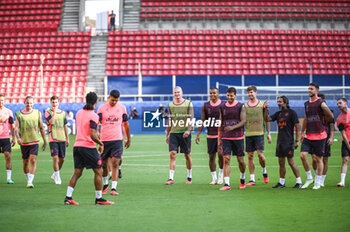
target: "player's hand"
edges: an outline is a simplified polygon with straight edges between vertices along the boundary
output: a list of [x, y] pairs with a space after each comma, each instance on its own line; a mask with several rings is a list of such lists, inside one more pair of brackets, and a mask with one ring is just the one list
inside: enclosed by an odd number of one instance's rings
[[188, 132], [187, 130], [185, 133], [184, 131], [183, 138], [187, 138], [190, 134], [189, 130]]
[[169, 137], [170, 136], [166, 135], [166, 143], [169, 144]]
[[228, 126], [224, 128], [224, 132], [228, 132], [233, 130], [236, 128], [233, 126]]
[[196, 139], [195, 140], [196, 144], [199, 144], [200, 142], [200, 136], [197, 135]]
[[294, 146], [295, 149], [297, 149], [299, 145], [299, 141], [297, 140], [296, 139]]
[[70, 142], [68, 138], [65, 143], [66, 147], [69, 147]]
[[329, 146], [333, 144], [334, 139], [333, 138], [329, 138], [327, 142], [327, 146], [328, 144]]
[[130, 147], [131, 141], [130, 140], [126, 140], [124, 143], [125, 148], [128, 149]]
[[271, 135], [269, 134], [267, 134], [268, 143], [271, 144], [272, 142]]
[[269, 105], [268, 101], [266, 100], [264, 103], [263, 108], [267, 108]]
[[42, 150], [45, 151], [47, 144], [45, 140], [42, 146]]
[[18, 144], [21, 145], [23, 144], [22, 139], [20, 137], [17, 141]]
[[101, 154], [102, 154], [104, 149], [104, 145], [100, 145], [98, 146], [98, 150], [101, 156]]
[[13, 137], [11, 142], [11, 146], [14, 147], [16, 143], [16, 141], [15, 137]]

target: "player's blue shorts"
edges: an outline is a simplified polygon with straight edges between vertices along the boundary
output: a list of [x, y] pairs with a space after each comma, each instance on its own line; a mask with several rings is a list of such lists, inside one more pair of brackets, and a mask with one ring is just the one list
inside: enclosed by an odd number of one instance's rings
[[178, 152], [178, 147], [180, 147], [180, 153], [189, 154], [190, 154], [191, 150], [191, 133], [187, 138], [183, 138], [183, 134], [185, 133], [170, 133], [169, 138], [169, 153], [170, 151], [174, 151]]
[[0, 153], [9, 152], [11, 152], [11, 143], [9, 138], [5, 138], [7, 139], [0, 139]]
[[256, 136], [246, 136], [245, 142], [246, 144], [246, 152], [253, 152], [258, 150], [260, 151], [264, 151], [264, 135], [260, 135]]
[[51, 154], [52, 158], [54, 156], [58, 156], [60, 158], [65, 158], [66, 148], [66, 143], [64, 142], [51, 142], [49, 143], [50, 147]]
[[99, 154], [96, 148], [76, 147], [75, 146], [73, 150], [74, 164], [74, 168], [81, 169], [85, 168], [88, 169], [92, 169], [101, 168], [101, 166], [102, 162]]
[[120, 159], [121, 159], [123, 152], [123, 141], [121, 140], [115, 140], [113, 141], [103, 141], [104, 146], [104, 150], [101, 156], [101, 159], [104, 160], [108, 159], [110, 157], [114, 157]]
[[232, 154], [234, 156], [244, 156], [244, 139], [238, 140], [234, 140], [222, 139], [223, 153], [223, 155], [230, 155]]
[[40, 144], [32, 144], [34, 145], [20, 146], [21, 147], [22, 159], [28, 159], [30, 155], [36, 155], [36, 156], [38, 155], [39, 145]]

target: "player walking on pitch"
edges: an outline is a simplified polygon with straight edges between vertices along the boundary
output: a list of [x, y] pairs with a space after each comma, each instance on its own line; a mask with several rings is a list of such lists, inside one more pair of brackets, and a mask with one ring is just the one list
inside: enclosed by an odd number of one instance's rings
[[180, 152], [184, 154], [186, 160], [187, 174], [187, 179], [186, 183], [191, 185], [192, 181], [192, 169], [191, 146], [191, 124], [187, 122], [193, 118], [193, 106], [190, 100], [185, 99], [182, 97], [183, 93], [182, 88], [177, 86], [173, 89], [174, 101], [169, 104], [169, 117], [168, 126], [166, 132], [166, 141], [169, 146], [170, 157], [169, 166], [169, 180], [165, 184], [167, 185], [174, 184], [174, 175], [176, 164], [176, 156], [178, 152], [178, 148], [180, 147]]
[[350, 108], [348, 108], [348, 102], [346, 98], [339, 98], [337, 101], [337, 105], [341, 112], [336, 121], [337, 121], [337, 125], [341, 133], [343, 139], [341, 148], [342, 154], [341, 176], [341, 180], [340, 181], [337, 185], [339, 187], [345, 187], [345, 179], [348, 167], [348, 162], [350, 154], [350, 142], [349, 144], [350, 138]]
[[246, 165], [244, 159], [244, 127], [246, 120], [246, 114], [244, 105], [239, 102], [235, 100], [236, 96], [236, 90], [233, 86], [227, 89], [227, 102], [221, 106], [220, 113], [221, 126], [219, 129], [218, 144], [219, 148], [222, 144], [224, 159], [224, 175], [225, 185], [219, 190], [230, 190], [230, 166], [231, 154], [238, 157], [237, 159], [240, 171], [240, 188], [243, 189], [246, 187], [245, 182], [245, 175]]
[[251, 186], [255, 185], [255, 173], [254, 156], [254, 152], [257, 151], [259, 162], [262, 168], [263, 179], [265, 183], [269, 183], [269, 179], [266, 168], [266, 160], [264, 154], [264, 135], [265, 127], [266, 125], [268, 143], [271, 143], [270, 126], [269, 122], [265, 122], [264, 117], [264, 110], [263, 103], [257, 97], [257, 90], [256, 86], [249, 86], [247, 89], [247, 93], [249, 98], [249, 102], [244, 105], [246, 110], [246, 130], [245, 134], [246, 140], [246, 151], [248, 154], [248, 166], [250, 174], [250, 180], [247, 186]]
[[[214, 126], [209, 126], [207, 134], [207, 146], [209, 157], [209, 167], [211, 172], [212, 178], [212, 182], [210, 182], [210, 185], [214, 185], [217, 184], [221, 185], [223, 182], [223, 158], [222, 151], [221, 147], [218, 147], [218, 141], [217, 143], [218, 135], [218, 128]], [[205, 103], [202, 107], [201, 121], [210, 120], [210, 121], [215, 120], [215, 121], [219, 120], [220, 112], [220, 107], [225, 103], [219, 99], [219, 92], [217, 88], [210, 88], [210, 101]], [[196, 143], [199, 144], [200, 142], [200, 135], [204, 127], [203, 123], [202, 126], [198, 128], [196, 139]], [[219, 173], [219, 178], [217, 178], [216, 167], [216, 153], [218, 153]]]
[[[13, 112], [4, 106], [5, 102], [5, 96], [1, 94], [0, 95], [0, 152], [3, 152], [5, 157], [6, 165], [7, 180], [7, 184], [14, 184], [14, 182], [11, 178], [12, 174], [11, 153], [11, 147], [15, 146], [16, 141], [14, 131], [15, 127], [14, 126], [14, 121]], [[12, 137], [12, 141], [10, 141], [9, 130], [11, 133]]]
[[104, 150], [101, 155], [103, 168], [103, 189], [102, 193], [105, 194], [107, 193], [109, 188], [108, 181], [108, 159], [111, 158], [112, 168], [112, 186], [110, 194], [113, 195], [120, 195], [117, 191], [119, 164], [120, 166], [123, 149], [123, 141], [122, 128], [123, 126], [127, 138], [124, 145], [126, 149], [130, 146], [131, 141], [129, 125], [128, 120], [128, 115], [125, 106], [119, 103], [120, 92], [117, 90], [112, 90], [109, 95], [108, 102], [103, 105], [99, 108], [97, 113], [101, 124], [101, 140], [104, 145]]
[[84, 168], [93, 169], [94, 173], [94, 181], [96, 197], [95, 204], [104, 205], [110, 205], [115, 203], [102, 198], [102, 168], [101, 166], [102, 162], [99, 154], [96, 148], [96, 144], [101, 145], [98, 147], [100, 154], [103, 152], [104, 146], [100, 140], [97, 128], [99, 121], [99, 117], [94, 111], [97, 104], [97, 96], [95, 92], [91, 92], [86, 95], [86, 104], [83, 109], [79, 110], [76, 115], [77, 133], [73, 151], [74, 163], [74, 172], [68, 184], [66, 197], [64, 203], [68, 205], [80, 205], [71, 198], [76, 184], [83, 172]]
[[53, 166], [54, 172], [51, 177], [55, 182], [55, 184], [61, 184], [62, 182], [60, 176], [60, 171], [63, 165], [65, 157], [66, 149], [69, 145], [68, 126], [67, 127], [66, 113], [58, 108], [59, 106], [59, 96], [53, 96], [50, 98], [51, 108], [45, 111], [45, 118], [49, 126], [49, 143], [50, 147], [51, 155], [53, 159]]
[[[309, 83], [308, 94], [310, 98], [307, 102], [304, 103], [305, 107], [305, 115], [304, 120], [302, 125], [301, 138], [302, 145], [301, 146], [301, 155], [300, 155], [305, 171], [306, 171], [307, 179], [302, 187], [302, 188], [306, 188], [313, 183], [313, 178], [312, 176], [308, 159], [308, 153], [315, 154], [317, 163], [317, 174], [315, 178], [315, 183], [313, 189], [319, 189], [322, 175], [323, 171], [323, 159], [325, 146], [327, 135], [324, 124], [334, 120], [332, 113], [324, 101], [317, 95], [319, 91], [319, 85], [315, 83]], [[304, 134], [306, 131], [305, 137], [304, 139]]]
[[[33, 182], [36, 171], [36, 164], [40, 141], [39, 130], [44, 142], [42, 146], [42, 150], [44, 151], [46, 147], [47, 143], [41, 114], [38, 109], [33, 109], [34, 101], [33, 96], [27, 96], [24, 103], [26, 109], [16, 112], [15, 133], [17, 141], [21, 148], [22, 157], [23, 161], [23, 170], [27, 180], [27, 188], [34, 188]], [[30, 162], [30, 167], [28, 166]]]
[[[273, 188], [285, 188], [285, 173], [286, 175], [285, 158], [287, 157], [288, 162], [296, 178], [296, 183], [293, 188], [302, 188], [302, 183], [299, 170], [293, 159], [294, 153], [294, 149], [297, 149], [299, 142], [299, 135], [300, 127], [298, 118], [296, 112], [289, 107], [289, 100], [286, 96], [282, 96], [277, 98], [277, 103], [280, 110], [274, 114], [270, 116], [268, 114], [268, 104], [267, 100], [264, 104], [265, 111], [264, 112], [264, 116], [266, 121], [277, 121], [278, 129], [278, 135], [276, 147], [276, 156], [278, 157], [279, 165], [280, 180]], [[294, 139], [294, 130], [296, 131], [295, 141]]]

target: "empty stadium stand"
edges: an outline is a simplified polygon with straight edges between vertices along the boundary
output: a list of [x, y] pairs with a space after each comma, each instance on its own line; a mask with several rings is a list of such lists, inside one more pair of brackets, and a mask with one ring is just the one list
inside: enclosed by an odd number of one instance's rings
[[350, 31], [334, 31], [316, 30], [312, 31], [300, 30], [170, 30], [151, 31], [126, 31], [110, 32], [108, 42], [106, 73], [109, 76], [133, 76], [138, 75], [138, 64], [141, 63], [142, 75], [255, 75], [288, 74], [298, 75], [310, 73], [310, 66], [312, 62], [312, 74], [348, 74], [350, 70]]
[[74, 102], [82, 102], [85, 89], [87, 72], [88, 57], [90, 42], [90, 37], [88, 33], [82, 32], [54, 32], [47, 31], [43, 32], [29, 32], [7, 33], [0, 33], [0, 72], [2, 77], [0, 81], [1, 90], [5, 90], [6, 95], [12, 98], [11, 103], [22, 102], [22, 98], [28, 94], [36, 96], [40, 96], [40, 56], [44, 55], [45, 59], [43, 67], [44, 87], [44, 94], [46, 98], [41, 100], [44, 102], [48, 100], [49, 96], [55, 94], [63, 97], [62, 102], [73, 102], [73, 93], [79, 97]]

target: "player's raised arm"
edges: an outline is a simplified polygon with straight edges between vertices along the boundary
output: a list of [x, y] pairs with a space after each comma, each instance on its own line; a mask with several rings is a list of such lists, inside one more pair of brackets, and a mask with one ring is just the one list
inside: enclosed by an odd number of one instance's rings
[[[199, 144], [200, 142], [200, 135], [204, 127], [203, 123], [202, 123], [201, 127], [198, 128], [198, 130], [197, 135], [195, 140], [196, 144]], [[206, 118], [205, 114], [204, 105], [202, 106], [201, 121], [204, 122], [205, 118]]]

